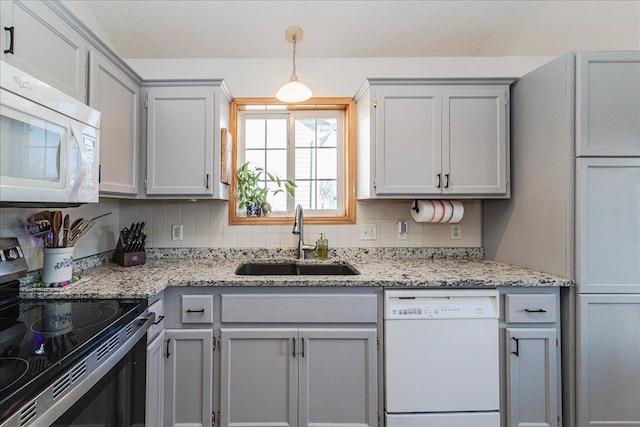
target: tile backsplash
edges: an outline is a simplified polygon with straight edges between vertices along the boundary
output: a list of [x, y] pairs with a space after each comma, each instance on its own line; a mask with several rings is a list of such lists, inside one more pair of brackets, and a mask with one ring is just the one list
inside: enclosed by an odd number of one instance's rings
[[[293, 225], [228, 225], [228, 203], [223, 201], [183, 201], [161, 200], [156, 201], [122, 200], [120, 204], [120, 224], [125, 227], [136, 221], [146, 221], [147, 246], [155, 248], [194, 247], [259, 248], [295, 247], [295, 240], [291, 230]], [[327, 225], [305, 224], [305, 242], [315, 242], [321, 232], [325, 233], [331, 248], [359, 247], [480, 247], [482, 227], [481, 200], [464, 200], [465, 215], [460, 223], [461, 239], [451, 240], [450, 224], [415, 223], [410, 214], [411, 200], [392, 201], [361, 201], [357, 203], [357, 223], [353, 225]], [[375, 224], [377, 232], [377, 240], [361, 240], [361, 228], [362, 224]], [[401, 220], [408, 221], [407, 240], [396, 240], [397, 222]], [[171, 240], [171, 228], [173, 224], [181, 224], [183, 228], [183, 240]]]
[[[152, 248], [293, 248], [296, 240], [291, 232], [292, 225], [228, 225], [228, 203], [223, 201], [131, 200], [103, 199], [97, 204], [88, 204], [75, 208], [62, 209], [63, 214], [69, 214], [72, 220], [80, 217], [91, 218], [107, 212], [113, 213], [98, 220], [93, 228], [77, 242], [73, 258], [77, 259], [115, 249], [120, 229], [136, 221], [146, 221], [147, 247]], [[357, 223], [353, 225], [325, 225], [305, 224], [305, 242], [315, 242], [321, 232], [325, 232], [330, 248], [364, 248], [369, 247], [392, 248], [396, 247], [433, 248], [467, 247], [473, 248], [482, 246], [482, 205], [480, 200], [464, 200], [465, 215], [460, 224], [460, 239], [451, 240], [450, 224], [417, 223], [412, 220], [410, 212], [411, 200], [391, 201], [361, 201], [357, 203]], [[42, 267], [42, 241], [27, 234], [26, 227], [29, 217], [42, 209], [30, 208], [0, 208], [0, 237], [18, 237], [31, 271]], [[377, 240], [361, 240], [361, 228], [362, 224], [375, 224], [377, 232]], [[408, 222], [407, 240], [396, 240], [397, 223], [400, 219]], [[171, 224], [183, 224], [183, 240], [171, 240]]]

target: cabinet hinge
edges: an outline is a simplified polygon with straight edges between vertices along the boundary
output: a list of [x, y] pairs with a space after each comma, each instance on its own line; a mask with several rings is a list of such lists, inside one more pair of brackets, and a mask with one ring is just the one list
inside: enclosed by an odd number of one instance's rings
[[509, 104], [509, 99], [507, 98], [505, 98], [505, 106], [508, 106]]
[[143, 182], [143, 185], [146, 190], [147, 187], [147, 182], [146, 178]]
[[376, 108], [377, 108], [377, 98], [374, 98], [373, 103], [373, 107]]
[[373, 181], [373, 187], [376, 188], [377, 188], [377, 181], [375, 178]]
[[379, 426], [382, 426], [382, 415], [379, 411], [377, 414], [378, 423], [377, 421], [377, 425]]
[[380, 342], [379, 337], [376, 337], [376, 346], [379, 350], [380, 346]]
[[145, 99], [144, 108], [147, 109], [148, 109], [148, 99]]
[[560, 346], [559, 345], [559, 342], [557, 338], [555, 339], [556, 347]]

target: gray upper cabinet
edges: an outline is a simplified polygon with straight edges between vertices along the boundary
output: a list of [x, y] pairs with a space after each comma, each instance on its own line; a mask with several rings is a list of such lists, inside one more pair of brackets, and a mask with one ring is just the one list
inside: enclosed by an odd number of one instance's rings
[[190, 198], [205, 198], [228, 199], [228, 185], [221, 182], [221, 128], [228, 128], [229, 106], [230, 98], [222, 80], [204, 82], [150, 81], [143, 82], [146, 110], [146, 195], [151, 196], [172, 196]]
[[509, 175], [509, 81], [451, 80], [393, 80], [379, 79], [368, 81], [357, 95], [358, 135], [358, 198], [404, 198], [408, 197], [453, 198], [479, 197], [486, 198], [504, 198], [510, 196]]
[[576, 53], [576, 156], [640, 156], [640, 52], [599, 52], [595, 53]]
[[[0, 33], [1, 59], [77, 99], [86, 102], [86, 57], [89, 44], [83, 37], [49, 6], [48, 2], [23, 2], [16, 0], [3, 0], [0, 4], [1, 17], [0, 22], [2, 29]], [[12, 48], [13, 52], [3, 53]]]
[[90, 81], [89, 105], [101, 112], [101, 123], [100, 134], [101, 138], [100, 167], [100, 193], [110, 195], [136, 195], [138, 191], [139, 133], [139, 108], [140, 88], [138, 83], [128, 76], [103, 55], [93, 49], [90, 53], [89, 83]]

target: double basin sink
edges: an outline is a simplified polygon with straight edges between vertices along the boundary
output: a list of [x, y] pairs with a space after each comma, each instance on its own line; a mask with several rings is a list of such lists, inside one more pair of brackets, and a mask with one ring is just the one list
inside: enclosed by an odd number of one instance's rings
[[296, 275], [300, 276], [305, 275], [359, 275], [359, 271], [349, 264], [342, 262], [322, 264], [318, 264], [290, 262], [246, 262], [239, 265], [235, 272], [236, 275]]

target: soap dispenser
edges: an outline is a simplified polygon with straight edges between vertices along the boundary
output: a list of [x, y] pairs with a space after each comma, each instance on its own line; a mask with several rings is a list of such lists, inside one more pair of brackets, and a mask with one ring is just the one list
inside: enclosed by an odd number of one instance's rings
[[321, 233], [319, 238], [316, 242], [316, 251], [318, 259], [322, 259], [323, 260], [328, 259], [328, 241], [325, 236], [325, 233]]

